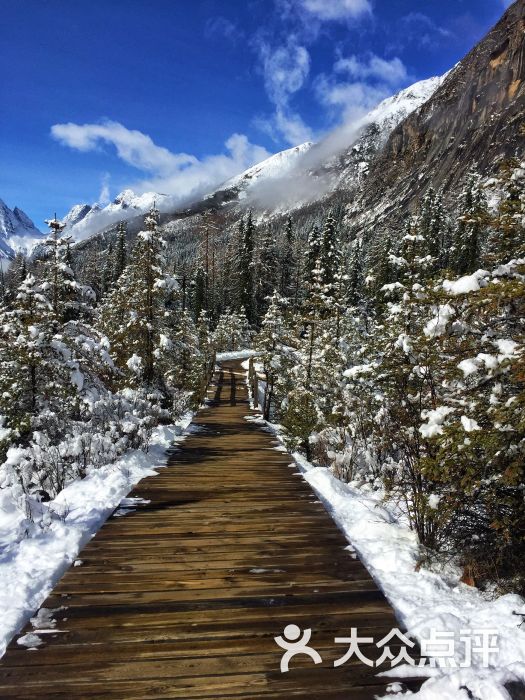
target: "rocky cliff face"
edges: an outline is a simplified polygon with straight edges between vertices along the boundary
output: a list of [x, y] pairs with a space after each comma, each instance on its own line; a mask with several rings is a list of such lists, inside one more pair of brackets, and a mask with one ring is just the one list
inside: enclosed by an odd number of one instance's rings
[[353, 208], [355, 216], [361, 208], [373, 213], [382, 210], [382, 216], [387, 220], [395, 208], [413, 208], [415, 202], [431, 183], [435, 188], [443, 188], [445, 194], [454, 192], [470, 169], [475, 168], [487, 175], [496, 170], [501, 162], [514, 155], [523, 155], [525, 143], [522, 127], [525, 122], [525, 0], [519, 0], [510, 7], [497, 25], [450, 73], [431, 99], [393, 130], [386, 144], [371, 163], [364, 187]]

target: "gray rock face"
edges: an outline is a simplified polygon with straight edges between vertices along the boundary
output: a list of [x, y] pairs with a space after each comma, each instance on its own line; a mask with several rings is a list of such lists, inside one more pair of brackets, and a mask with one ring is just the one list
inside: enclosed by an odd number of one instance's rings
[[523, 156], [525, 141], [522, 128], [525, 121], [525, 0], [518, 0], [505, 14], [497, 25], [452, 71], [430, 99], [392, 131], [385, 146], [372, 161], [366, 181], [354, 208], [372, 211], [382, 210], [385, 221], [396, 218], [394, 207], [407, 212], [430, 184], [443, 190], [445, 195], [454, 193], [470, 169], [477, 168], [482, 174], [489, 175], [507, 158], [517, 155]]

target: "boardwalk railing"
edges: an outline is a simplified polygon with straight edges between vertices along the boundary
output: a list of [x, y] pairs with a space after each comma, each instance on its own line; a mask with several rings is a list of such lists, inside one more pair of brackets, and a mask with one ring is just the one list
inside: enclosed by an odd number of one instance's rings
[[258, 408], [258, 377], [253, 357], [249, 358], [248, 378], [248, 382], [250, 387], [253, 403], [254, 408]]
[[213, 377], [215, 369], [216, 359], [216, 353], [213, 351], [207, 364], [206, 371], [201, 382], [199, 396], [199, 401], [201, 402], [205, 399], [207, 392], [208, 387]]
[[[249, 358], [248, 377], [248, 381], [250, 388], [253, 401], [253, 407], [256, 409], [260, 408], [262, 410], [263, 416], [266, 420], [270, 420], [271, 414], [271, 405], [273, 393], [270, 384], [269, 379], [266, 373], [263, 373], [261, 377], [256, 368], [253, 357]], [[259, 383], [261, 380], [264, 384], [264, 395], [262, 399], [262, 404], [259, 398]]]

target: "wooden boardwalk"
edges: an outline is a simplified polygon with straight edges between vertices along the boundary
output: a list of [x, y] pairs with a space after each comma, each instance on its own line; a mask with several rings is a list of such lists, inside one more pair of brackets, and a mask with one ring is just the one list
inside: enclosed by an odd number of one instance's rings
[[[375, 678], [376, 670], [354, 659], [335, 669], [332, 663], [347, 651], [333, 639], [349, 636], [352, 626], [377, 641], [397, 625], [393, 612], [362, 564], [348, 553], [346, 541], [285, 452], [276, 451], [273, 435], [243, 418], [250, 413], [243, 374], [238, 363], [224, 363], [209, 391], [209, 406], [198, 413], [194, 431], [171, 457], [168, 468], [141, 482], [130, 496], [148, 501], [124, 517], [111, 517], [80, 555], [84, 565], [70, 569], [44, 604], [57, 622], [55, 631], [40, 635], [45, 644], [36, 651], [22, 649], [14, 640], [0, 664], [0, 698], [42, 699], [115, 698], [130, 700], [152, 698], [251, 698], [368, 699], [384, 694], [388, 680]], [[321, 653], [324, 662], [319, 666], [303, 655], [291, 660], [289, 673], [280, 673], [281, 651], [273, 639], [290, 623], [313, 630], [311, 645]], [[360, 646], [371, 659], [380, 655], [375, 645]]]

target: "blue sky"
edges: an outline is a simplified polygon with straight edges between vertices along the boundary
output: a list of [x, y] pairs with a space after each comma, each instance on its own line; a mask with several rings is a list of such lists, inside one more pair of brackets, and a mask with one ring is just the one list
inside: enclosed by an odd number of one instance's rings
[[139, 191], [154, 190], [183, 197], [209, 188], [276, 151], [322, 135], [343, 122], [355, 119], [381, 99], [414, 81], [442, 73], [463, 57], [497, 20], [510, 2], [501, 0], [254, 0], [0, 0], [4, 28], [0, 54], [1, 80], [0, 139], [0, 196], [11, 208], [18, 204], [42, 229], [42, 220], [55, 211], [62, 216], [75, 202], [105, 202], [127, 186]]

